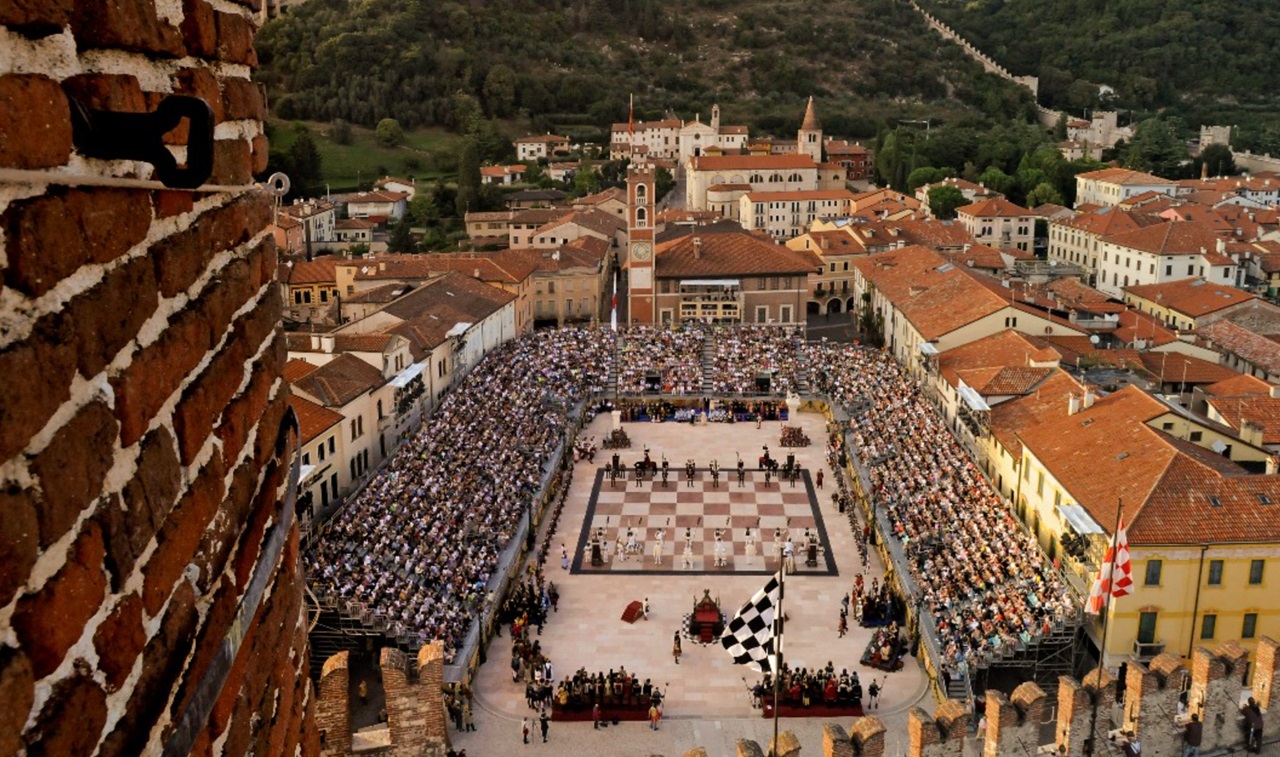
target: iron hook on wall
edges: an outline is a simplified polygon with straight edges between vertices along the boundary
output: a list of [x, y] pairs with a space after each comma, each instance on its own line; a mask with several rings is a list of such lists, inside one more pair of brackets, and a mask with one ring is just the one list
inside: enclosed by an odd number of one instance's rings
[[[71, 110], [74, 143], [79, 152], [87, 157], [109, 160], [135, 160], [150, 163], [155, 167], [156, 178], [167, 187], [189, 189], [200, 187], [210, 177], [213, 162], [214, 118], [211, 107], [201, 98], [183, 95], [169, 95], [150, 113], [119, 112], [90, 108], [71, 98]], [[164, 135], [174, 130], [185, 119], [188, 125], [185, 166], [181, 168], [164, 142]]]

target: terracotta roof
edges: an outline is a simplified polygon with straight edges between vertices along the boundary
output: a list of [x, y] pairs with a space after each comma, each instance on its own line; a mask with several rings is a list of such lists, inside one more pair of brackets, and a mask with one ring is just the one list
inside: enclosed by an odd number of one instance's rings
[[1022, 450], [1021, 434], [1027, 429], [1046, 423], [1056, 422], [1058, 416], [1065, 416], [1069, 397], [1074, 394], [1077, 398], [1084, 395], [1086, 388], [1065, 371], [1055, 370], [1033, 392], [993, 406], [989, 416], [989, 427], [997, 442], [1015, 457], [1020, 457]]
[[353, 194], [347, 197], [346, 201], [348, 205], [358, 203], [394, 203], [403, 200], [407, 200], [409, 195], [405, 193], [380, 190], [375, 191]]
[[955, 212], [977, 218], [996, 217], [1029, 217], [1033, 215], [1030, 210], [1015, 204], [1002, 197], [995, 197], [958, 207]]
[[532, 135], [519, 138], [515, 140], [516, 144], [564, 143], [569, 141], [567, 137], [550, 134], [544, 135]]
[[810, 156], [798, 154], [790, 155], [746, 155], [700, 156], [693, 157], [690, 162], [692, 169], [701, 171], [766, 170], [816, 169], [816, 165]]
[[[318, 366], [301, 359], [291, 359], [286, 362], [283, 371], [283, 376], [287, 382], [294, 383], [317, 369]], [[290, 335], [291, 338], [296, 335]]]
[[568, 211], [563, 208], [529, 208], [516, 211], [510, 218], [510, 224], [541, 226], [557, 218], [564, 216]]
[[345, 259], [332, 256], [321, 256], [310, 261], [298, 260], [286, 265], [288, 272], [288, 280], [282, 282], [291, 285], [329, 284], [336, 284], [336, 265]]
[[602, 204], [611, 200], [617, 200], [626, 204], [627, 200], [626, 190], [619, 187], [608, 187], [600, 192], [582, 197], [574, 201], [575, 204], [586, 205], [595, 205]]
[[1147, 351], [1141, 353], [1142, 364], [1149, 375], [1154, 379], [1163, 383], [1210, 384], [1232, 377], [1236, 372], [1217, 363], [1176, 352], [1157, 352]]
[[383, 285], [351, 295], [345, 295], [342, 299], [343, 304], [384, 304], [392, 301], [412, 290], [413, 285], [402, 282], [398, 282]]
[[[1007, 366], [998, 369], [995, 374], [988, 377], [985, 382], [968, 382], [978, 393], [984, 396], [1022, 395], [1031, 391], [1054, 370], [1049, 368], [1036, 368], [1025, 366]], [[965, 378], [964, 371], [959, 372], [960, 378]]]
[[589, 208], [584, 210], [575, 210], [560, 216], [537, 229], [536, 234], [542, 234], [553, 229], [566, 225], [573, 224], [597, 233], [612, 237], [625, 228], [625, 221], [616, 215], [596, 208]]
[[[822, 231], [820, 232], [810, 232], [797, 239], [812, 241], [809, 249], [823, 256], [833, 256], [865, 253], [866, 249], [851, 235], [845, 231]], [[802, 240], [793, 248], [789, 242], [788, 244], [791, 249], [804, 249]]]
[[293, 217], [286, 214], [280, 214], [275, 217], [273, 222], [276, 227], [282, 229], [290, 229], [301, 228], [303, 225], [301, 221]]
[[918, 245], [872, 254], [852, 261], [864, 277], [873, 283], [915, 327], [925, 340], [935, 339], [1007, 307], [1009, 303], [973, 278], [965, 270], [938, 253]]
[[301, 220], [333, 211], [337, 207], [332, 203], [317, 199], [312, 200], [295, 200], [292, 204], [282, 205], [279, 209], [280, 214]]
[[962, 251], [947, 251], [943, 253], [956, 262], [972, 268], [993, 271], [1000, 271], [1007, 267], [1006, 261], [1000, 251], [983, 244], [975, 244]]
[[[676, 119], [667, 119], [663, 120], [647, 122], [641, 121], [634, 122], [634, 130], [639, 131], [650, 129], [667, 129], [678, 128], [682, 125], [680, 120]], [[630, 122], [621, 122], [612, 124], [612, 132], [628, 132], [632, 125]]]
[[475, 221], [509, 221], [513, 216], [512, 211], [493, 211], [491, 212], [467, 212], [464, 217], [464, 221], [468, 223]]
[[[996, 369], [987, 380], [993, 379], [1004, 368], [1029, 368], [1040, 372], [1036, 380], [1044, 378], [1044, 366], [1032, 368], [1031, 363], [1058, 363], [1061, 355], [1050, 343], [1038, 337], [1031, 336], [1009, 329], [945, 351], [938, 358], [938, 369], [945, 380], [953, 386], [957, 385], [956, 377], [964, 377], [964, 372], [982, 369]], [[977, 389], [979, 388], [966, 377], [965, 382]]]
[[816, 268], [810, 259], [777, 243], [743, 232], [707, 233], [705, 228], [659, 245], [656, 252], [656, 276], [665, 278], [688, 277], [786, 275], [813, 273]]
[[867, 155], [869, 151], [866, 147], [858, 143], [845, 140], [830, 140], [824, 144], [824, 149], [829, 156], [846, 155]]
[[1198, 329], [1197, 334], [1200, 339], [1209, 342], [1212, 349], [1231, 353], [1256, 366], [1270, 373], [1280, 373], [1280, 344], [1229, 320], [1223, 320]]
[[377, 228], [377, 224], [366, 219], [360, 218], [349, 218], [345, 219], [340, 219], [335, 222], [335, 229], [357, 229], [364, 230]]
[[527, 171], [527, 167], [522, 164], [515, 164], [513, 165], [489, 166], [484, 166], [480, 168], [480, 172], [481, 176], [494, 177], [501, 177], [511, 175], [523, 174]]
[[1175, 186], [1176, 182], [1143, 172], [1121, 168], [1107, 168], [1094, 171], [1078, 174], [1076, 178], [1083, 178], [1101, 182], [1123, 185], [1162, 185]]
[[1135, 344], [1139, 339], [1144, 340], [1148, 347], [1158, 347], [1178, 340], [1177, 334], [1166, 327], [1160, 320], [1149, 314], [1134, 310], [1126, 310], [1119, 315], [1119, 325], [1113, 333], [1114, 337], [1124, 344], [1129, 345]]
[[719, 130], [721, 135], [735, 135], [740, 134], [744, 135], [748, 133], [748, 127], [740, 125], [722, 125]]
[[1141, 216], [1111, 206], [1095, 207], [1087, 212], [1083, 209], [1088, 206], [1081, 206], [1074, 217], [1052, 222], [1065, 227], [1096, 235], [1108, 235], [1141, 228], [1156, 222]]
[[1242, 374], [1203, 388], [1209, 405], [1216, 409], [1228, 425], [1239, 431], [1245, 422], [1262, 428], [1262, 445], [1280, 444], [1280, 398], [1271, 397], [1272, 385], [1255, 377]]
[[816, 115], [816, 110], [813, 97], [809, 96], [803, 120], [800, 129], [806, 131], [815, 131], [821, 129], [820, 123]]
[[1207, 225], [1196, 222], [1171, 222], [1122, 232], [1109, 234], [1102, 241], [1115, 245], [1159, 255], [1198, 255], [1203, 254], [1210, 257], [1223, 257], [1216, 253], [1216, 244], [1223, 239]]
[[384, 381], [381, 371], [353, 355], [344, 353], [337, 356], [324, 365], [319, 367], [292, 383], [298, 391], [304, 392], [314, 398], [327, 407], [342, 407], [362, 395], [381, 385]]
[[707, 192], [744, 191], [748, 192], [752, 189], [752, 185], [747, 183], [723, 183], [719, 184], [714, 184], [709, 186]]
[[297, 416], [302, 444], [309, 443], [334, 426], [342, 422], [344, 418], [340, 413], [336, 412], [296, 394], [291, 394], [289, 398], [289, 404]]
[[1170, 309], [1193, 318], [1216, 312], [1255, 298], [1255, 296], [1234, 287], [1211, 283], [1200, 277], [1156, 284], [1130, 286], [1124, 289], [1131, 295], [1152, 302], [1159, 306]]

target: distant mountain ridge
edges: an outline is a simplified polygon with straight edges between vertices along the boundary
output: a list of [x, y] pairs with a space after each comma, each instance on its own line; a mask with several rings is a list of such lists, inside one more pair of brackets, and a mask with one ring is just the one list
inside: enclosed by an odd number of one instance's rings
[[898, 0], [537, 0], [309, 0], [263, 26], [257, 41], [262, 66], [259, 77], [267, 84], [275, 113], [285, 119], [344, 120], [367, 126], [391, 116], [407, 127], [431, 125], [457, 126], [459, 91], [473, 96], [490, 117], [511, 119], [543, 115], [555, 123], [600, 127], [626, 118], [628, 93], [637, 94], [637, 117], [658, 118], [669, 108], [686, 117], [721, 102], [727, 117], [784, 134], [795, 128], [804, 98], [815, 94], [823, 105], [823, 123], [831, 133], [870, 135], [880, 125], [858, 105], [866, 102], [899, 109], [927, 103], [932, 110], [996, 119], [1025, 118], [1031, 113], [1030, 97], [1015, 86], [986, 74], [954, 46], [941, 44], [908, 3]]

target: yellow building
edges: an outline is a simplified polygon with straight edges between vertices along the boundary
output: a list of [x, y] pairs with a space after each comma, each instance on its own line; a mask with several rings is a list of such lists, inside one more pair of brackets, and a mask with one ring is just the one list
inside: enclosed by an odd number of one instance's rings
[[1190, 278], [1155, 284], [1135, 285], [1124, 288], [1124, 301], [1141, 311], [1155, 316], [1172, 329], [1183, 330], [1194, 330], [1199, 326], [1218, 320], [1257, 297], [1232, 286], [1208, 281], [1203, 278]]
[[[1134, 586], [1131, 595], [1115, 600], [1104, 643], [1101, 622], [1090, 617], [1085, 628], [1096, 646], [1105, 647], [1107, 664], [1114, 665], [1131, 656], [1146, 660], [1162, 652], [1188, 657], [1196, 646], [1235, 640], [1251, 652], [1258, 636], [1280, 634], [1280, 504], [1280, 480], [1274, 461], [1262, 462], [1263, 473], [1251, 473], [1225, 454], [1255, 465], [1259, 450], [1211, 424], [1171, 411], [1170, 407], [1134, 386], [1098, 398], [1065, 374], [1045, 382], [1037, 392], [992, 409], [985, 466], [991, 478], [1078, 591], [1086, 597], [1122, 507], [1131, 553]], [[1223, 440], [1230, 440], [1232, 449], [1221, 452]], [[1205, 435], [1217, 428], [1217, 439]]]

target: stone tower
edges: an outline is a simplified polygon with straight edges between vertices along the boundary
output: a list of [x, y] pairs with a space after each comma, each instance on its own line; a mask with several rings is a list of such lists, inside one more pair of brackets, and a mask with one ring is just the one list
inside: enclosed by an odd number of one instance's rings
[[822, 129], [817, 117], [813, 97], [811, 96], [808, 101], [804, 117], [797, 135], [797, 154], [807, 155], [813, 159], [815, 163], [822, 163], [823, 142]]
[[625, 266], [628, 271], [628, 317], [632, 323], [653, 323], [655, 318], [654, 301], [654, 224], [656, 181], [656, 174], [652, 165], [643, 168], [631, 167], [628, 172], [628, 234], [629, 248]]
[[[250, 182], [267, 164], [264, 91], [251, 78], [259, 0], [78, 2], [0, 3], [5, 52], [0, 61], [0, 232], [0, 575], [0, 754], [115, 755], [156, 754], [317, 754], [296, 528], [282, 494], [290, 475], [293, 434], [280, 434], [287, 409], [275, 247], [267, 228], [272, 200]], [[212, 170], [202, 190], [172, 189], [157, 181], [150, 164], [103, 155], [71, 127], [75, 109], [147, 114], [174, 93], [199, 97], [211, 111]], [[112, 147], [141, 145], [145, 130], [127, 129], [106, 136]], [[185, 124], [164, 139], [183, 146], [197, 127]]]

